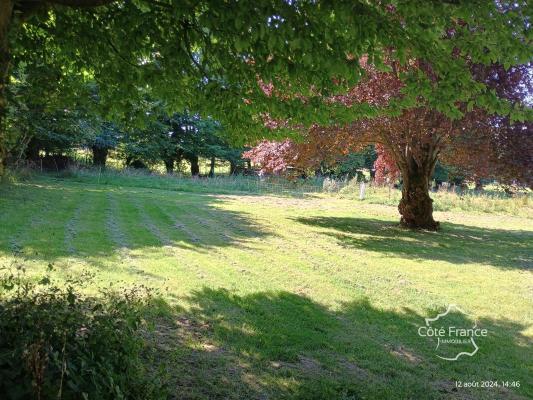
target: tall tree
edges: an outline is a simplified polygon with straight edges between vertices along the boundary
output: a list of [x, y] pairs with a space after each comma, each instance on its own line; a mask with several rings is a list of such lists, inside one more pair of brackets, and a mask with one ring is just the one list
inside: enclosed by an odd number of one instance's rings
[[86, 144], [90, 147], [93, 155], [93, 165], [101, 167], [105, 167], [108, 158], [109, 150], [116, 148], [121, 137], [121, 133], [115, 123], [103, 121], [98, 121], [99, 122], [94, 130], [94, 134], [88, 139]]
[[[502, 179], [514, 179], [530, 185], [533, 164], [531, 158], [531, 131], [529, 122], [511, 123], [509, 117], [499, 117], [479, 108], [473, 108], [473, 104], [464, 104], [459, 106], [464, 113], [461, 118], [453, 119], [420, 99], [415, 107], [403, 109], [393, 114], [378, 114], [371, 118], [360, 118], [350, 123], [325, 127], [315, 126], [307, 133], [305, 142], [264, 143], [244, 155], [272, 170], [298, 165], [308, 167], [316, 165], [317, 155], [323, 158], [326, 152], [334, 157], [365, 144], [372, 143], [378, 144], [381, 154], [380, 162], [383, 168], [401, 172], [402, 182], [402, 197], [398, 207], [401, 217], [401, 223], [404, 227], [437, 230], [439, 225], [433, 218], [432, 200], [429, 194], [430, 180], [439, 157], [443, 155], [448, 161], [457, 165], [470, 166], [472, 173], [485, 178], [490, 170], [493, 176]], [[431, 65], [424, 61], [414, 60], [408, 68], [392, 63], [389, 71], [381, 71], [365, 59], [361, 61], [366, 66], [367, 76], [346, 95], [330, 98], [331, 102], [347, 108], [363, 104], [370, 104], [383, 108], [405, 99], [404, 93], [405, 85], [401, 77], [406, 68], [420, 72], [434, 80], [438, 80]], [[528, 64], [507, 69], [501, 78], [487, 84], [504, 100], [513, 101], [512, 107], [526, 108], [531, 86], [530, 66]], [[491, 66], [488, 70], [498, 70], [499, 66]], [[487, 76], [495, 76], [489, 72]]]
[[189, 161], [192, 177], [200, 174], [200, 158], [210, 159], [212, 166], [218, 158], [231, 162], [241, 159], [242, 150], [230, 145], [223, 137], [223, 129], [220, 123], [210, 118], [202, 118], [198, 115], [185, 112], [173, 114], [169, 117], [160, 106], [156, 106], [154, 110], [155, 114], [143, 128], [135, 128], [127, 132], [121, 144], [121, 151], [126, 159], [128, 165], [135, 160], [148, 164], [163, 162], [168, 173], [172, 173], [176, 165], [185, 160]]
[[[100, 84], [102, 105], [105, 111], [121, 114], [149, 92], [165, 99], [177, 110], [193, 104], [212, 110], [224, 105], [222, 114], [235, 113], [242, 104], [243, 95], [253, 89], [257, 91], [256, 78], [258, 72], [266, 76], [275, 74], [295, 85], [299, 80], [305, 85], [326, 86], [328, 78], [317, 70], [330, 70], [332, 58], [337, 60], [336, 68], [348, 76], [357, 76], [342, 50], [331, 45], [339, 41], [346, 41], [345, 35], [356, 32], [329, 33], [327, 37], [321, 28], [337, 24], [331, 14], [344, 15], [348, 10], [347, 3], [318, 8], [310, 0], [292, 4], [280, 1], [270, 1], [259, 4], [254, 1], [229, 1], [202, 0], [197, 2], [136, 0], [2, 0], [0, 12], [0, 169], [5, 165], [5, 117], [7, 105], [5, 89], [10, 82], [10, 66], [15, 67], [22, 63], [35, 64], [37, 59], [59, 67], [58, 85], [64, 82], [64, 76], [76, 76], [79, 82], [93, 78]], [[64, 92], [77, 92], [75, 84], [63, 86]], [[304, 64], [298, 61], [305, 57], [310, 61]], [[371, 34], [364, 34], [363, 39], [371, 39]], [[378, 20], [377, 10], [374, 14], [371, 19]], [[289, 49], [286, 42], [295, 43]]]
[[[495, 97], [474, 81], [462, 57], [449, 58], [453, 48], [459, 48], [475, 62], [489, 63], [493, 61], [510, 62], [521, 61], [530, 56], [528, 29], [515, 22], [523, 20], [523, 14], [531, 15], [531, 6], [509, 7], [500, 12], [502, 2], [488, 0], [477, 2], [462, 0], [450, 2], [338, 0], [334, 1], [232, 0], [221, 2], [217, 0], [184, 1], [170, 0], [2, 0], [0, 8], [0, 167], [5, 164], [5, 87], [10, 81], [10, 65], [17, 67], [22, 63], [37, 65], [37, 58], [57, 67], [58, 75], [54, 78], [66, 93], [76, 94], [76, 81], [95, 80], [100, 86], [101, 106], [106, 112], [119, 114], [128, 109], [149, 93], [167, 101], [174, 110], [185, 108], [208, 112], [231, 128], [228, 132], [244, 143], [262, 134], [259, 113], [268, 112], [275, 118], [286, 118], [306, 124], [353, 118], [354, 113], [365, 117], [372, 112], [365, 106], [345, 112], [338, 108], [332, 112], [330, 104], [322, 99], [344, 92], [361, 77], [360, 58], [365, 53], [378, 66], [385, 49], [395, 48], [400, 62], [423, 57], [430, 59], [440, 80], [433, 84], [425, 77], [414, 74], [406, 77], [405, 99], [397, 107], [406, 107], [422, 96], [442, 113], [455, 114], [457, 101], [489, 102]], [[274, 82], [287, 98], [284, 102], [264, 96], [257, 82], [259, 76], [263, 82]], [[451, 26], [460, 33], [444, 41], [442, 31]]]

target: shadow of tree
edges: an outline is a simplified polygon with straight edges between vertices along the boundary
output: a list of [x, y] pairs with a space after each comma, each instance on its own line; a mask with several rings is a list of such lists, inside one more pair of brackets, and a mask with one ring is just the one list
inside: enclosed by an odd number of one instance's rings
[[299, 223], [318, 228], [322, 234], [335, 238], [341, 246], [394, 255], [417, 260], [421, 259], [440, 260], [456, 264], [477, 263], [488, 264], [503, 268], [514, 268], [529, 269], [533, 268], [533, 253], [531, 243], [533, 243], [533, 232], [520, 230], [488, 229], [446, 222], [442, 223], [442, 230], [438, 232], [416, 231], [405, 230], [394, 222], [368, 218], [338, 217], [302, 217], [292, 219]]
[[[418, 328], [424, 324], [424, 317], [437, 315], [437, 310], [428, 310], [426, 316], [407, 309], [397, 312], [377, 309], [365, 300], [351, 302], [332, 310], [305, 297], [286, 292], [263, 292], [240, 296], [226, 290], [205, 288], [190, 295], [191, 309], [171, 318], [167, 316], [158, 322], [153, 337], [161, 359], [167, 361], [175, 398], [186, 399], [241, 399], [295, 398], [302, 399], [351, 399], [514, 398], [533, 394], [533, 388], [529, 379], [531, 368], [523, 368], [533, 356], [531, 339], [521, 333], [526, 327], [511, 321], [485, 319], [477, 321], [477, 325], [488, 330], [488, 336], [478, 339], [480, 349], [474, 357], [462, 357], [454, 363], [436, 358], [434, 339], [419, 337]], [[490, 389], [457, 389], [455, 380], [468, 381], [498, 380], [521, 381], [521, 387], [517, 389], [500, 388]], [[450, 321], [456, 326], [472, 327], [474, 323], [467, 315], [454, 313]]]
[[0, 254], [22, 253], [26, 259], [43, 259], [50, 262], [62, 257], [85, 259], [93, 257], [94, 261], [119, 253], [140, 249], [174, 248], [206, 252], [215, 247], [231, 246], [237, 244], [244, 247], [248, 239], [265, 236], [267, 232], [246, 214], [221, 207], [224, 201], [215, 196], [206, 194], [169, 192], [155, 189], [88, 187], [72, 185], [64, 186], [51, 184], [39, 186], [36, 191], [35, 185], [25, 185], [6, 193], [0, 205], [0, 212], [4, 217], [0, 232]]

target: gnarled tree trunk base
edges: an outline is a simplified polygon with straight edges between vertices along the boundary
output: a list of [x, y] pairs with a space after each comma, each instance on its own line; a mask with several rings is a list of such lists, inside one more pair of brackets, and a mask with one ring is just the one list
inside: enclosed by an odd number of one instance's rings
[[419, 171], [410, 171], [409, 175], [404, 175], [404, 185], [402, 189], [402, 198], [399, 204], [398, 209], [401, 216], [400, 225], [406, 228], [413, 229], [420, 229], [434, 231], [439, 230], [439, 223], [433, 219], [433, 201], [429, 195], [429, 190], [428, 173], [424, 173], [420, 174]]
[[440, 223], [434, 220], [432, 214], [432, 206], [430, 212], [427, 211], [427, 205], [420, 206], [420, 204], [410, 204], [402, 199], [398, 207], [401, 217], [400, 222], [400, 226], [411, 229], [420, 229], [434, 231], [440, 230]]

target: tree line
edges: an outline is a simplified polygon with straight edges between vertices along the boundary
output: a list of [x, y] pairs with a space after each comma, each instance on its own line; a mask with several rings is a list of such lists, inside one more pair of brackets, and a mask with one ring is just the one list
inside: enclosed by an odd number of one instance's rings
[[[22, 162], [27, 162], [45, 169], [56, 170], [63, 169], [75, 162], [72, 154], [81, 149], [90, 150], [93, 166], [105, 168], [110, 152], [123, 163], [124, 167], [139, 168], [151, 168], [158, 164], [164, 164], [167, 173], [172, 173], [184, 160], [189, 163], [191, 176], [198, 176], [200, 172], [200, 159], [208, 159], [210, 164], [209, 176], [214, 176], [217, 160], [229, 163], [231, 175], [245, 170], [246, 164], [242, 156], [244, 148], [231, 145], [224, 136], [224, 128], [220, 122], [208, 117], [203, 118], [196, 114], [185, 111], [169, 114], [161, 101], [144, 101], [142, 110], [137, 108], [134, 112], [143, 115], [143, 121], [128, 124], [128, 117], [118, 121], [108, 120], [91, 107], [66, 108], [57, 106], [51, 110], [28, 97], [24, 97], [24, 87], [21, 83], [18, 89], [14, 84], [14, 91], [18, 93], [17, 103], [8, 110], [7, 117], [13, 136], [17, 141], [7, 153], [8, 162], [13, 165]], [[99, 101], [96, 88], [92, 84], [93, 103]]]

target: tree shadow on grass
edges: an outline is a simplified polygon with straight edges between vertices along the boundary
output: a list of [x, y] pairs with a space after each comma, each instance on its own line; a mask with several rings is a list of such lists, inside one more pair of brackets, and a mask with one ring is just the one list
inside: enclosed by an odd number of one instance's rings
[[245, 248], [249, 239], [266, 236], [268, 232], [249, 215], [223, 207], [224, 200], [208, 194], [168, 192], [156, 189], [84, 187], [80, 185], [64, 186], [49, 184], [45, 185], [22, 185], [7, 193], [0, 206], [0, 213], [5, 217], [0, 230], [0, 254], [20, 253], [26, 258], [51, 262], [63, 258], [86, 260], [96, 265], [99, 261], [113, 255], [125, 258], [137, 250], [157, 251], [163, 248], [172, 255], [172, 251], [189, 250], [208, 253], [213, 248], [238, 245]]
[[442, 223], [442, 230], [438, 232], [414, 231], [404, 229], [394, 222], [368, 218], [338, 217], [317, 217], [308, 217], [294, 218], [295, 222], [318, 228], [322, 234], [335, 238], [341, 246], [403, 257], [418, 260], [423, 259], [444, 261], [456, 264], [479, 263], [505, 268], [533, 269], [533, 232], [521, 230], [488, 229], [446, 222]]
[[[332, 310], [306, 297], [286, 292], [262, 292], [240, 296], [226, 290], [205, 288], [192, 294], [188, 299], [192, 305], [191, 310], [160, 319], [151, 338], [155, 341], [158, 357], [166, 363], [171, 381], [171, 394], [180, 399], [222, 398], [227, 399], [265, 399], [269, 398], [328, 399], [499, 398], [519, 398], [533, 394], [533, 388], [528, 378], [532, 368], [524, 367], [533, 356], [531, 338], [523, 335], [524, 326], [511, 321], [483, 319], [477, 321], [477, 326], [488, 330], [488, 336], [478, 339], [479, 351], [472, 357], [463, 356], [454, 362], [442, 360], [436, 357], [434, 340], [418, 336], [418, 328], [424, 325], [425, 316], [436, 316], [439, 310], [429, 310], [422, 315], [408, 309], [397, 312], [377, 309], [365, 300], [350, 302]], [[484, 389], [456, 389], [455, 380], [498, 380], [521, 381], [521, 387], [512, 391], [506, 388]], [[464, 314], [452, 313], [449, 322], [459, 327], [473, 327], [474, 321]]]

